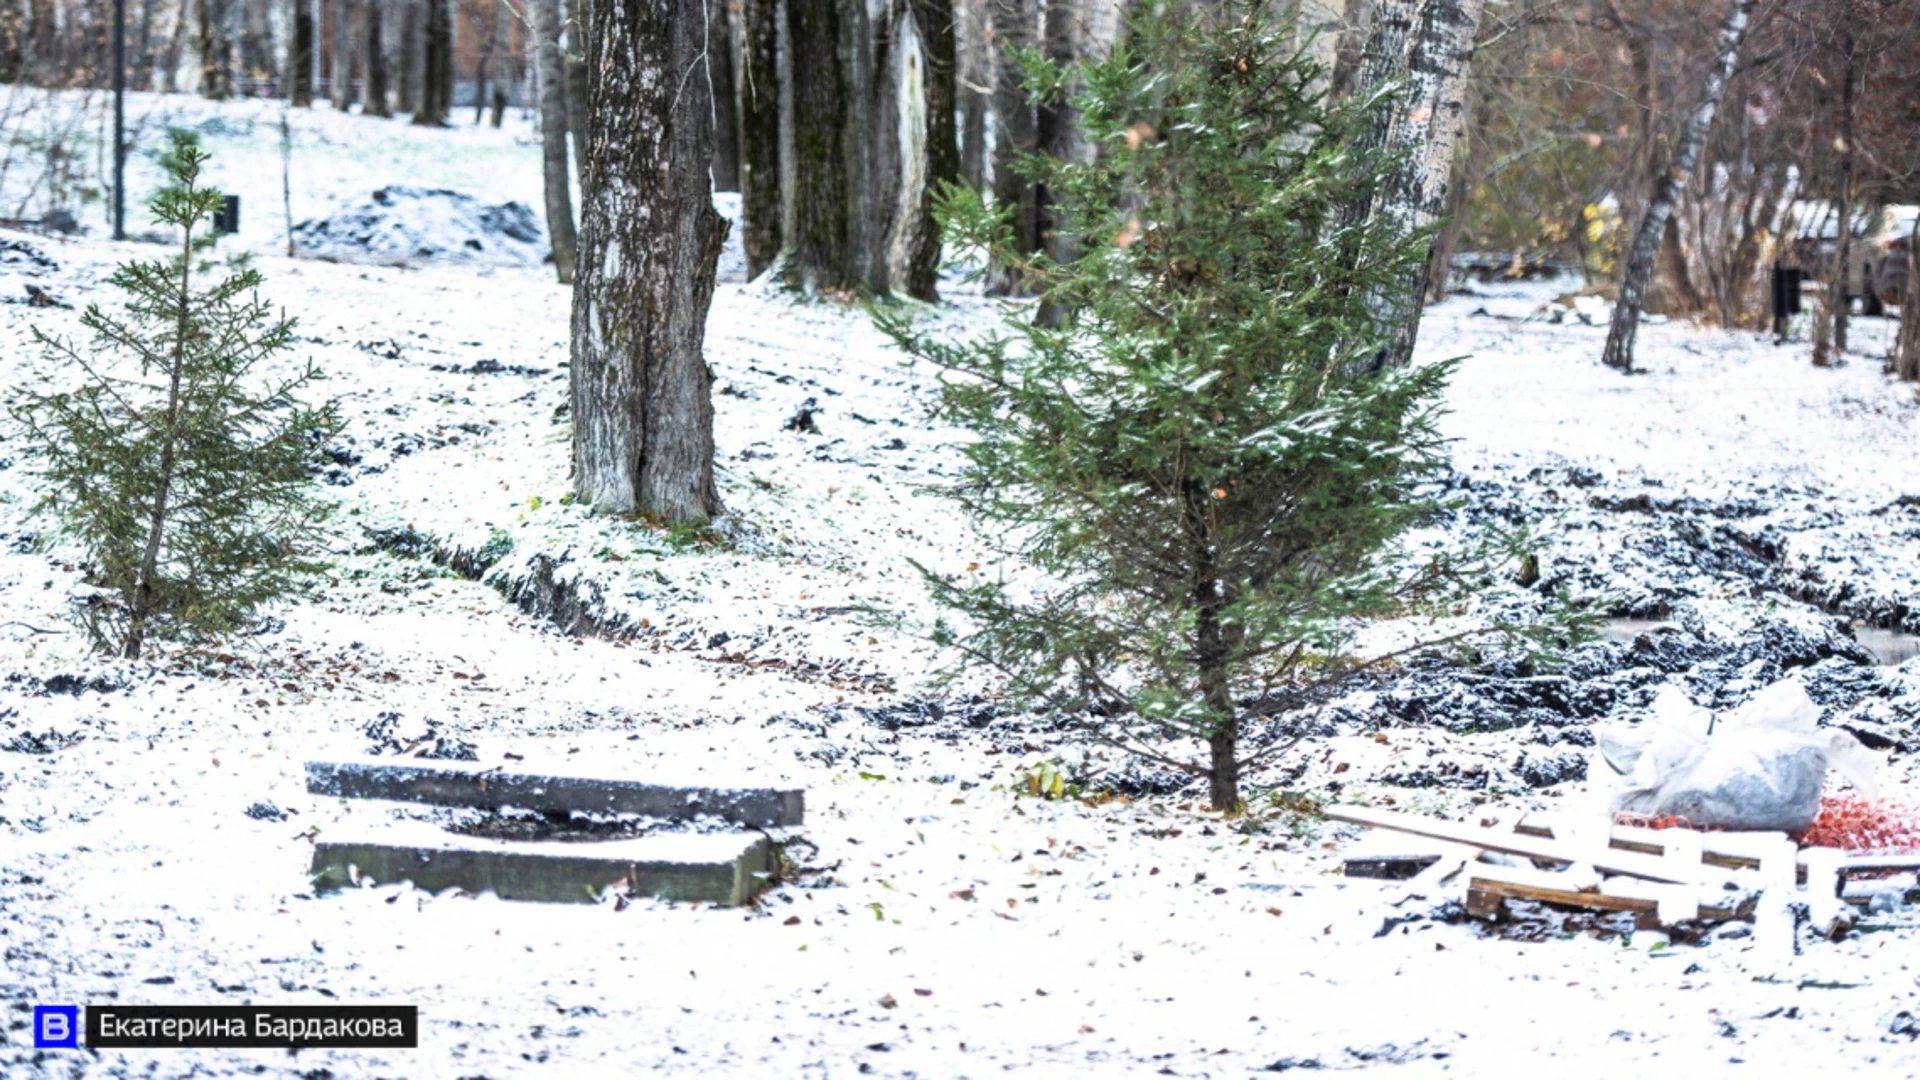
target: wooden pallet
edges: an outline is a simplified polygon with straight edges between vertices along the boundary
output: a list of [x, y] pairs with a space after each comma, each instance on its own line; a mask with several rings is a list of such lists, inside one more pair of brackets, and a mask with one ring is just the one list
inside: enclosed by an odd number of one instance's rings
[[[1784, 833], [1704, 833], [1681, 829], [1653, 830], [1620, 825], [1571, 831], [1566, 820], [1524, 819], [1504, 825], [1454, 822], [1365, 807], [1335, 806], [1324, 810], [1330, 820], [1369, 826], [1424, 839], [1434, 852], [1355, 858], [1356, 877], [1406, 877], [1415, 872], [1430, 883], [1458, 876], [1469, 913], [1487, 917], [1514, 898], [1598, 911], [1632, 913], [1642, 928], [1692, 921], [1765, 920], [1777, 926], [1789, 903], [1805, 903], [1815, 924], [1825, 926], [1843, 917], [1845, 884], [1850, 876], [1892, 870], [1920, 870], [1920, 856], [1849, 856], [1831, 849], [1799, 850]], [[1507, 857], [1503, 866], [1486, 861], [1487, 854]], [[1786, 914], [1787, 945], [1790, 949], [1791, 915]], [[1472, 854], [1463, 861], [1456, 855], [1462, 849]]]

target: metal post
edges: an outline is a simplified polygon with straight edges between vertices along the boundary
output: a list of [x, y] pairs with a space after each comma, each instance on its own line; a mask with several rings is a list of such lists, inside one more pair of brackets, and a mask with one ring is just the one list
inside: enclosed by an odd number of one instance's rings
[[124, 131], [125, 55], [125, 0], [115, 0], [114, 7], [113, 84], [114, 106], [114, 156], [113, 213], [114, 239], [118, 241], [126, 239], [125, 224], [125, 171], [126, 145]]

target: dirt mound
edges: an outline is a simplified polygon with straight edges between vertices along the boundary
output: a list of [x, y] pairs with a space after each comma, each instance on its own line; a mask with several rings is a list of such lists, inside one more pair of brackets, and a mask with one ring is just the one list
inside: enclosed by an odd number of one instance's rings
[[293, 229], [297, 250], [308, 257], [387, 263], [445, 261], [536, 266], [548, 259], [549, 250], [541, 220], [531, 208], [516, 202], [488, 204], [462, 192], [390, 184], [361, 198], [344, 201], [329, 216], [303, 221]]

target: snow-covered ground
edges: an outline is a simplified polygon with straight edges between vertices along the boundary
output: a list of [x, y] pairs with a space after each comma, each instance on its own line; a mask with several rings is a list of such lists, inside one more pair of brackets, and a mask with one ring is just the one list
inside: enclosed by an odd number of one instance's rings
[[[1641, 374], [1625, 379], [1597, 364], [1604, 329], [1534, 317], [1551, 286], [1487, 287], [1429, 310], [1422, 355], [1469, 355], [1451, 392], [1463, 531], [1495, 518], [1547, 524], [1542, 577], [1672, 627], [1583, 649], [1552, 697], [1505, 671], [1412, 670], [1355, 695], [1253, 783], [1255, 814], [1236, 823], [1197, 810], [1194, 796], [993, 705], [990, 682], [933, 694], [931, 646], [862, 617], [863, 608], [926, 615], [912, 560], [957, 573], [982, 557], [965, 524], [919, 487], [956, 467], [955, 437], [923, 421], [927, 374], [903, 368], [857, 310], [723, 284], [709, 321], [725, 528], [707, 537], [671, 536], [567, 505], [566, 293], [542, 267], [294, 261], [243, 231], [276, 300], [302, 321], [295, 360], [318, 360], [351, 421], [327, 477], [342, 502], [335, 568], [264, 631], [213, 655], [123, 663], [90, 656], [60, 620], [81, 575], [36, 518], [19, 445], [0, 443], [0, 796], [0, 1075], [13, 1076], [554, 1077], [652, 1072], [691, 1076], [1217, 1076], [1399, 1064], [1398, 1076], [1910, 1075], [1920, 1068], [1920, 963], [1911, 913], [1881, 914], [1843, 942], [1806, 940], [1790, 970], [1762, 962], [1738, 926], [1696, 946], [1532, 923], [1501, 932], [1337, 874], [1355, 835], [1269, 803], [1281, 785], [1435, 811], [1589, 805], [1586, 723], [1635, 714], [1668, 678], [1712, 704], [1732, 704], [1778, 676], [1803, 678], [1830, 716], [1891, 748], [1884, 782], [1912, 793], [1915, 702], [1907, 668], [1872, 667], [1837, 613], [1907, 629], [1920, 584], [1919, 402], [1868, 357], [1816, 372], [1799, 349], [1671, 324], [1642, 329]], [[623, 775], [805, 787], [809, 820], [787, 849], [796, 869], [754, 909], [524, 905], [389, 886], [314, 897], [306, 879], [311, 839], [396, 812], [306, 795], [302, 761], [369, 752], [393, 726], [470, 746], [486, 764], [559, 762]], [[33, 1051], [26, 1021], [32, 1003], [417, 1003], [425, 1032], [416, 1051]], [[295, 219], [398, 182], [538, 206], [537, 151], [525, 130], [433, 132], [315, 111]], [[113, 261], [155, 249], [0, 233], [0, 300], [23, 300], [29, 282], [76, 306], [100, 300]], [[277, 107], [242, 105], [209, 138], [220, 183], [278, 186]], [[26, 330], [73, 331], [76, 310], [0, 304], [0, 352], [9, 388], [55, 377]], [[1052, 803], [1022, 794], [1026, 770], [1048, 759], [1133, 797]], [[978, 325], [983, 302], [958, 294], [942, 317]], [[206, 131], [206, 105], [164, 101]], [[6, 254], [16, 239], [59, 265]], [[788, 427], [806, 409], [818, 433]]]

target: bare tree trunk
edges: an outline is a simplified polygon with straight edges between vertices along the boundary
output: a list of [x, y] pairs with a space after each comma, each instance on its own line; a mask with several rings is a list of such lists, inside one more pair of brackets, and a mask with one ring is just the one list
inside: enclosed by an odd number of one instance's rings
[[489, 76], [492, 66], [492, 60], [498, 40], [497, 26], [489, 32], [485, 44], [476, 62], [475, 74], [474, 115], [474, 124], [478, 125], [482, 122], [487, 108]]
[[586, 181], [584, 111], [588, 88], [586, 57], [590, 36], [591, 0], [566, 0], [564, 15], [566, 19], [563, 55], [566, 81], [566, 96], [570, 106], [569, 117], [577, 184], [584, 201]]
[[[272, 29], [268, 5], [271, 0], [242, 0], [241, 67], [251, 86], [271, 78], [276, 68], [272, 46]], [[263, 93], [261, 89], [248, 89], [251, 94]], [[146, 0], [142, 8], [151, 7], [151, 0]]]
[[784, 214], [792, 224], [785, 237], [790, 253], [787, 269], [793, 285], [811, 292], [849, 289], [858, 279], [851, 250], [849, 208], [859, 200], [853, 186], [863, 178], [851, 165], [848, 144], [865, 125], [855, 122], [853, 105], [863, 102], [846, 57], [852, 53], [864, 27], [844, 25], [857, 18], [864, 23], [864, 2], [856, 8], [846, 0], [791, 0], [787, 5], [788, 76], [792, 94], [792, 182], [782, 192], [792, 205]]
[[367, 0], [364, 9], [365, 24], [364, 47], [365, 83], [362, 112], [364, 116], [384, 118], [392, 116], [388, 92], [388, 65], [384, 29], [384, 8], [389, 0]]
[[289, 88], [288, 99], [293, 106], [311, 107], [313, 100], [313, 51], [315, 43], [313, 18], [310, 7], [304, 0], [294, 0], [294, 21], [289, 50], [287, 78]]
[[711, 204], [712, 114], [704, 72], [695, 71], [704, 35], [703, 0], [602, 0], [593, 13], [585, 123], [587, 164], [580, 263], [573, 301], [571, 382], [575, 489], [582, 500], [602, 511], [647, 513], [672, 524], [704, 524], [722, 510], [713, 479], [711, 375], [702, 355], [703, 335], [726, 225]]
[[511, 80], [511, 30], [507, 0], [496, 0], [495, 7], [493, 89], [491, 97], [491, 109], [490, 124], [495, 130], [501, 128], [509, 101], [509, 87]]
[[[1032, 183], [1015, 169], [1019, 155], [1038, 150], [1038, 124], [1036, 112], [1028, 100], [1018, 68], [1013, 62], [1009, 50], [1033, 47], [1038, 32], [1035, 0], [989, 0], [994, 57], [993, 109], [996, 126], [996, 139], [992, 167], [995, 203], [1011, 212], [1014, 240], [1019, 251], [1031, 253], [1041, 250], [1041, 234], [1037, 193]], [[989, 276], [989, 292], [1002, 293], [1018, 291], [1022, 286], [1005, 271], [997, 269]]]
[[891, 0], [871, 5], [862, 0], [788, 4], [794, 162], [790, 192], [792, 229], [787, 238], [793, 283], [812, 292], [908, 293], [931, 298], [938, 241], [931, 221], [929, 192], [938, 179], [954, 176], [951, 0]]
[[774, 0], [740, 0], [738, 7], [736, 78], [742, 237], [748, 279], [756, 278], [774, 262], [782, 246], [781, 215], [781, 167], [780, 80], [778, 66], [778, 14]]
[[419, 93], [419, 105], [412, 122], [424, 126], [442, 126], [447, 123], [450, 105], [450, 84], [452, 69], [452, 33], [449, 0], [425, 0], [421, 75]]
[[1907, 250], [1905, 254], [1906, 274], [1900, 305], [1900, 327], [1897, 341], [1896, 368], [1899, 378], [1906, 381], [1920, 381], [1920, 217], [1917, 217], [1907, 239]]
[[[1454, 157], [1464, 124], [1472, 48], [1486, 0], [1377, 0], [1356, 93], [1371, 93], [1404, 79], [1405, 90], [1384, 100], [1376, 111], [1370, 141], [1400, 155], [1400, 163], [1373, 199], [1369, 214], [1389, 216], [1408, 232], [1428, 228], [1445, 213]], [[1395, 337], [1375, 356], [1373, 370], [1402, 365], [1411, 359], [1432, 263], [1430, 254], [1410, 275], [1370, 297], [1370, 306], [1383, 327], [1390, 327]]]
[[987, 174], [986, 122], [993, 79], [991, 53], [988, 38], [987, 0], [956, 0], [956, 80], [960, 114], [959, 133], [962, 178], [967, 185], [977, 190], [984, 190]]
[[330, 100], [337, 111], [348, 111], [352, 103], [353, 56], [352, 39], [352, 0], [331, 0], [332, 44], [330, 87]]
[[543, 151], [543, 174], [547, 223], [558, 280], [564, 284], [575, 280], [577, 243], [570, 190], [567, 134], [570, 107], [577, 107], [567, 99], [563, 64], [559, 47], [560, 19], [558, 0], [533, 0], [532, 6], [535, 40], [535, 57]]
[[417, 111], [420, 79], [419, 75], [420, 47], [420, 0], [401, 0], [403, 4], [396, 51], [397, 83], [395, 107], [397, 112], [410, 114]]
[[[131, 88], [143, 91], [152, 91], [154, 84], [154, 63], [155, 59], [153, 45], [154, 15], [157, 0], [143, 0], [134, 51], [134, 70], [130, 73], [129, 84]], [[21, 70], [24, 70], [25, 58], [23, 54]]]
[[1813, 362], [1817, 366], [1830, 366], [1836, 359], [1844, 357], [1847, 349], [1851, 301], [1849, 288], [1852, 229], [1854, 210], [1853, 139], [1853, 105], [1856, 51], [1852, 20], [1853, 10], [1851, 0], [1843, 0], [1841, 16], [1843, 68], [1839, 123], [1839, 174], [1837, 184], [1839, 218], [1834, 251], [1829, 277], [1827, 311], [1832, 320], [1830, 337], [1816, 339]]
[[1431, 303], [1445, 300], [1451, 276], [1451, 262], [1464, 226], [1466, 206], [1473, 190], [1479, 185], [1486, 166], [1487, 140], [1472, 138], [1472, 131], [1488, 131], [1495, 119], [1494, 99], [1490, 93], [1476, 94], [1474, 124], [1461, 134], [1467, 144], [1456, 178], [1448, 193], [1446, 213], [1435, 236], [1427, 280], [1427, 298]]
[[734, 5], [712, 0], [704, 47], [712, 75], [715, 153], [712, 168], [714, 190], [724, 192], [740, 192], [741, 157], [738, 125], [733, 36], [730, 10]]
[[198, 0], [198, 49], [200, 64], [199, 92], [204, 97], [215, 100], [224, 100], [231, 96], [232, 90], [230, 63], [230, 40], [226, 23], [226, 6], [229, 0]]
[[1659, 176], [1645, 214], [1638, 227], [1629, 254], [1602, 359], [1606, 365], [1625, 371], [1631, 370], [1634, 343], [1646, 289], [1654, 267], [1655, 258], [1677, 195], [1696, 165], [1711, 121], [1736, 63], [1755, 0], [1733, 0], [1716, 47], [1715, 61], [1702, 89], [1700, 100], [1690, 115], [1670, 167]]

